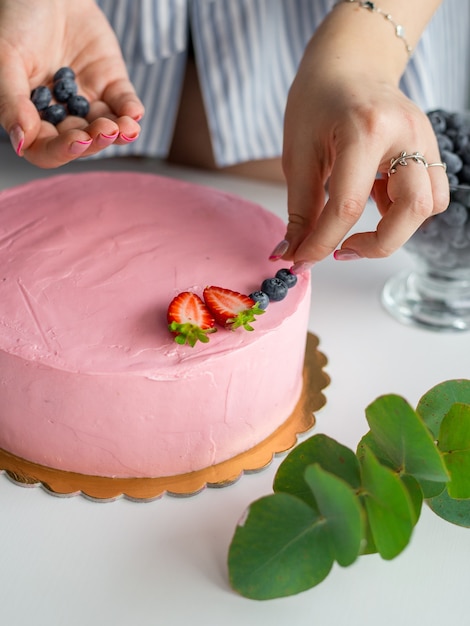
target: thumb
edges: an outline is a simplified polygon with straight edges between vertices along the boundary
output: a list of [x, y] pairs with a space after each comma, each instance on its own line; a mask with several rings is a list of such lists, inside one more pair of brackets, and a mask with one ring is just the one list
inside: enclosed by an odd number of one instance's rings
[[13, 62], [0, 63], [0, 123], [9, 135], [13, 148], [18, 156], [22, 156], [25, 149], [32, 144], [40, 131], [41, 121], [37, 110], [30, 97], [30, 86], [26, 70], [22, 62]]

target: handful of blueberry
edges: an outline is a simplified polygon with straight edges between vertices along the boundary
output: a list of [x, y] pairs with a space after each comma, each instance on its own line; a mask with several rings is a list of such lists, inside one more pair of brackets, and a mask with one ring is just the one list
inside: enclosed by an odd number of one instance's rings
[[[54, 74], [52, 92], [47, 86], [43, 85], [36, 87], [31, 93], [31, 100], [41, 115], [42, 119], [56, 125], [65, 119], [69, 115], [81, 117], [86, 117], [89, 111], [89, 104], [86, 98], [78, 94], [78, 89], [75, 79], [75, 72], [69, 67], [62, 67]], [[55, 102], [51, 102], [54, 98]]]
[[417, 254], [424, 259], [431, 269], [441, 273], [461, 269], [467, 271], [470, 267], [470, 113], [448, 112], [440, 109], [428, 112], [428, 117], [436, 135], [440, 151], [441, 161], [447, 164], [447, 172], [450, 188], [450, 202], [448, 208], [442, 213], [427, 219], [406, 244], [408, 250]]

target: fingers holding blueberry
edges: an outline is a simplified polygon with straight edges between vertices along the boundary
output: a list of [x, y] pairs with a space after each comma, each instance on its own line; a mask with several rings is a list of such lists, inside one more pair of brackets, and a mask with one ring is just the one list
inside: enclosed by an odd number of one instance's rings
[[[44, 142], [55, 141], [54, 151], [58, 154], [66, 153], [55, 166], [77, 157], [93, 155], [114, 143], [121, 145], [134, 141], [138, 138], [140, 130], [138, 123], [129, 116], [117, 117], [106, 103], [100, 100], [89, 101], [79, 90], [74, 70], [69, 67], [62, 67], [54, 74], [51, 85], [40, 85], [31, 91], [31, 101], [37, 110], [40, 117], [47, 125], [41, 133], [33, 150], [39, 156]], [[69, 131], [84, 131], [86, 135], [71, 135]], [[49, 124], [57, 128], [57, 134], [52, 134]]]
[[46, 85], [41, 85], [35, 88], [31, 93], [31, 100], [40, 114], [42, 119], [54, 125], [56, 125], [63, 121], [68, 115], [72, 115], [85, 118], [88, 114], [90, 108], [88, 100], [83, 96], [78, 94], [78, 86], [75, 80], [75, 73], [71, 67], [62, 67], [53, 75], [53, 81], [52, 90]]

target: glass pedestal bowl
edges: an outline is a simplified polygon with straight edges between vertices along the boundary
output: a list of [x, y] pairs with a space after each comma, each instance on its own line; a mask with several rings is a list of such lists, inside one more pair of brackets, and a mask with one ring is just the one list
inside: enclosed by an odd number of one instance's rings
[[386, 310], [401, 322], [438, 331], [464, 331], [470, 329], [470, 185], [450, 186], [450, 204], [444, 213], [429, 218], [414, 234], [404, 247], [414, 259], [414, 268], [389, 279], [382, 292], [382, 302]]

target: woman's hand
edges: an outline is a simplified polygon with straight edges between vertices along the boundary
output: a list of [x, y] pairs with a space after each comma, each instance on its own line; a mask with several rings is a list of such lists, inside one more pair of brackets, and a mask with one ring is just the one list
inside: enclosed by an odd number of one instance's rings
[[[428, 216], [444, 211], [449, 201], [448, 180], [442, 167], [426, 167], [409, 159], [406, 166], [397, 166], [397, 172], [387, 177], [391, 159], [403, 152], [423, 154], [428, 163], [440, 162], [436, 138], [426, 115], [402, 94], [397, 85], [399, 76], [380, 65], [380, 60], [367, 62], [365, 57], [336, 57], [329, 45], [317, 45], [314, 37], [304, 57], [290, 92], [286, 109], [283, 166], [287, 181], [289, 221], [286, 238], [290, 245], [284, 256], [294, 261], [295, 271], [304, 269], [335, 251], [335, 258], [344, 259], [385, 257], [400, 248]], [[375, 232], [348, 234], [361, 215], [371, 193], [381, 215]], [[325, 186], [328, 181], [328, 197], [326, 201]]]
[[[130, 83], [118, 43], [106, 19], [93, 0], [82, 0], [75, 2], [60, 0], [0, 0], [0, 123], [9, 134], [15, 151], [32, 163], [44, 168], [58, 167], [78, 157], [93, 155], [112, 143], [123, 144], [137, 139], [140, 129], [138, 121], [144, 114], [143, 106]], [[44, 84], [51, 86], [52, 75], [62, 66], [70, 66], [75, 71], [78, 93], [86, 97], [90, 103], [90, 111], [86, 119], [70, 116], [56, 126], [42, 120], [30, 98], [31, 89]]]

